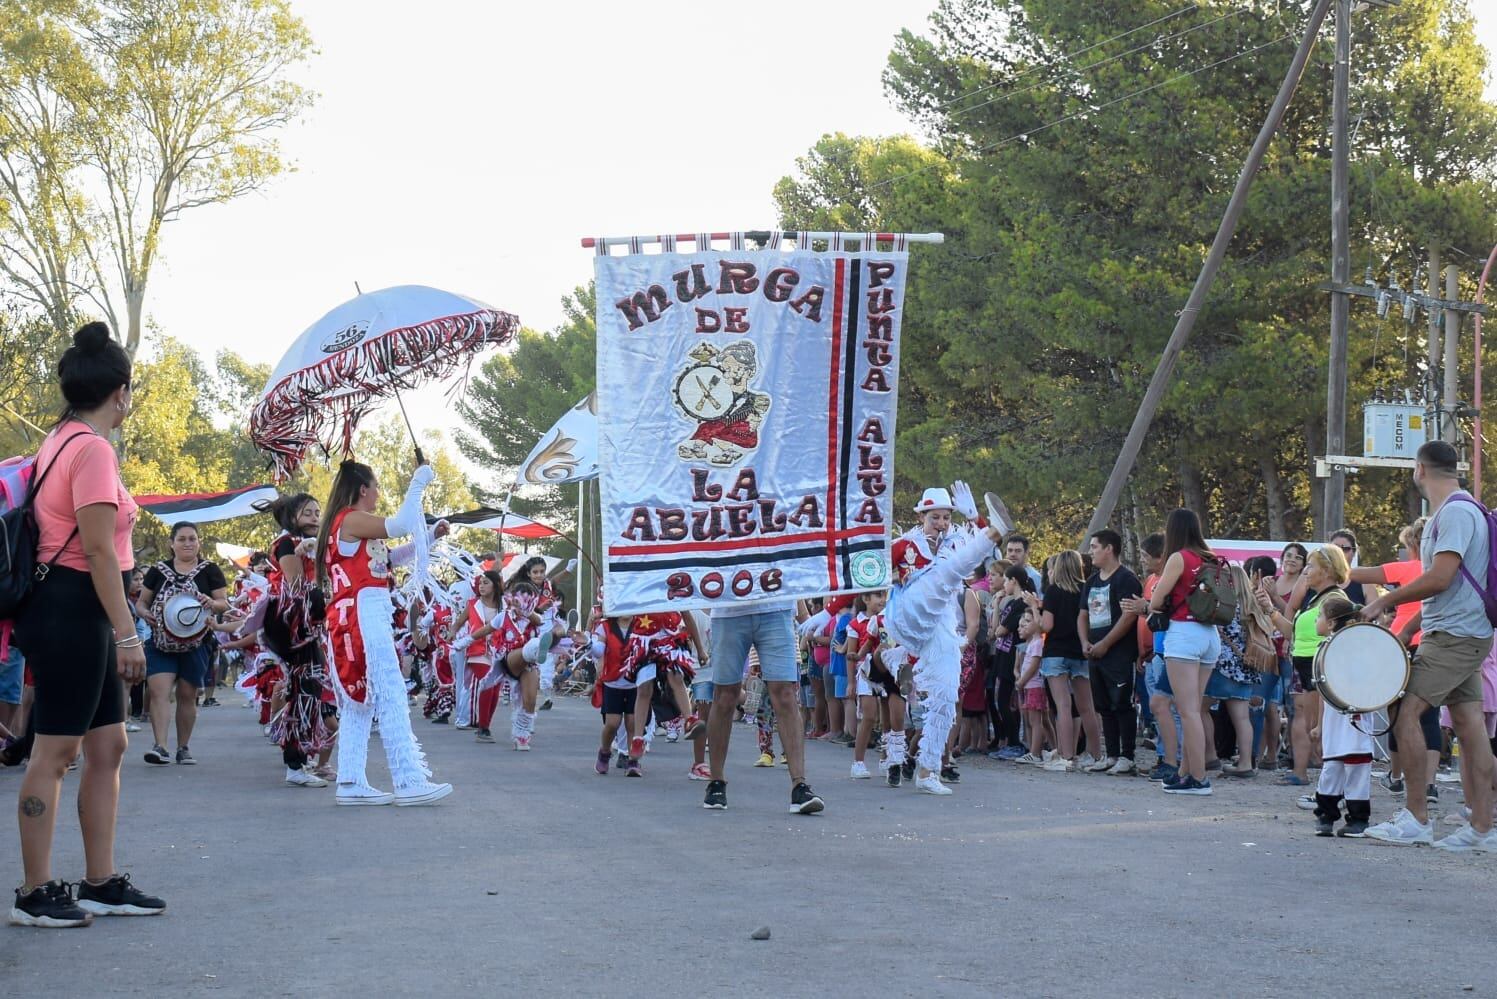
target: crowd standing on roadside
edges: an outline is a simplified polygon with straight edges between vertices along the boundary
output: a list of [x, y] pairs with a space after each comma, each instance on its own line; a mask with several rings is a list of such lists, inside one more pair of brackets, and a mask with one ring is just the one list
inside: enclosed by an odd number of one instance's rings
[[[95, 915], [160, 915], [166, 903], [134, 886], [114, 861], [115, 818], [128, 733], [151, 725], [150, 766], [197, 764], [189, 745], [199, 706], [216, 706], [221, 663], [234, 663], [290, 788], [334, 788], [337, 805], [432, 805], [454, 791], [434, 780], [410, 713], [494, 745], [493, 718], [507, 706], [513, 751], [536, 749], [536, 721], [556, 691], [590, 696], [602, 719], [593, 771], [643, 779], [654, 739], [689, 742], [693, 760], [680, 776], [705, 783], [703, 808], [728, 808], [727, 751], [737, 720], [757, 727], [758, 766], [788, 769], [791, 813], [816, 814], [828, 806], [805, 776], [808, 740], [850, 749], [849, 780], [945, 797], [961, 784], [963, 760], [982, 757], [1051, 774], [1124, 777], [1180, 797], [1212, 797], [1228, 782], [1272, 778], [1313, 815], [1316, 834], [1495, 854], [1493, 749], [1497, 749], [1496, 587], [1489, 515], [1460, 485], [1454, 448], [1436, 441], [1420, 448], [1413, 477], [1430, 511], [1402, 532], [1403, 559], [1362, 566], [1355, 532], [1340, 528], [1314, 550], [1297, 543], [1234, 566], [1211, 549], [1193, 512], [1179, 508], [1139, 544], [1141, 573], [1124, 564], [1124, 537], [1107, 528], [1033, 566], [1031, 540], [1013, 529], [992, 493], [984, 517], [964, 483], [924, 490], [914, 527], [893, 544], [890, 590], [617, 617], [604, 616], [601, 591], [588, 617], [570, 619], [539, 558], [508, 579], [490, 562], [463, 579], [396, 588], [397, 570], [447, 532], [420, 515], [430, 467], [418, 468], [394, 517], [375, 515], [381, 488], [368, 466], [344, 461], [325, 507], [306, 493], [282, 497], [267, 510], [280, 532], [270, 552], [255, 552], [232, 588], [188, 521], [172, 525], [169, 557], [138, 568], [131, 542], [136, 513], [108, 439], [131, 412], [131, 362], [101, 323], [82, 327], [57, 367], [66, 410], [41, 445], [33, 468], [37, 574], [28, 599], [0, 647], [0, 765], [28, 764], [17, 795], [23, 873], [9, 921], [39, 927], [87, 926]], [[1345, 629], [1362, 620], [1387, 627], [1411, 654], [1411, 675], [1384, 747], [1360, 715], [1339, 710], [1319, 693], [1316, 654]], [[75, 884], [55, 878], [50, 855], [64, 773], [76, 767], [86, 872]], [[1440, 800], [1441, 769], [1457, 752], [1464, 807], [1445, 816], [1453, 828], [1438, 838], [1429, 806]], [[163, 624], [182, 600], [203, 610], [205, 630], [187, 637]], [[392, 791], [367, 772], [368, 737], [378, 723]], [[1379, 786], [1403, 804], [1386, 817], [1373, 815], [1374, 764], [1387, 756]]]

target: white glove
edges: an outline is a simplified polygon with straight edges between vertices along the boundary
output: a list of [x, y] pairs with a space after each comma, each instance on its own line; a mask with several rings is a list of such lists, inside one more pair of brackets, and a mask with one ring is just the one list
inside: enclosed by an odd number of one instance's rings
[[978, 516], [977, 508], [972, 492], [964, 481], [958, 480], [952, 484], [952, 493], [955, 510], [968, 521], [976, 521]]

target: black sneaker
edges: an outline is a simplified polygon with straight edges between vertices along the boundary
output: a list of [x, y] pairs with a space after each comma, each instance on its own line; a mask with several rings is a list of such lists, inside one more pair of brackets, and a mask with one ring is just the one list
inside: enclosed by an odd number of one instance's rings
[[954, 766], [948, 766], [942, 768], [940, 772], [940, 779], [945, 782], [950, 783], [955, 783], [960, 781], [960, 774]]
[[85, 880], [78, 883], [78, 907], [91, 914], [109, 916], [149, 916], [163, 914], [167, 905], [162, 899], [147, 895], [131, 885], [129, 873], [112, 877], [100, 885], [94, 885]]
[[1369, 825], [1368, 821], [1348, 819], [1337, 832], [1337, 836], [1348, 838], [1366, 838], [1366, 832]]
[[891, 765], [887, 771], [887, 784], [891, 787], [900, 787], [903, 765]]
[[1426, 801], [1431, 804], [1438, 803], [1439, 799], [1438, 787], [1434, 784], [1428, 784], [1426, 791]]
[[722, 780], [713, 780], [708, 783], [703, 803], [704, 809], [723, 810], [727, 809], [726, 782]]
[[901, 765], [901, 770], [902, 778], [906, 781], [913, 780], [915, 771], [915, 762], [907, 762]]
[[172, 761], [169, 752], [163, 747], [159, 745], [155, 745], [143, 755], [146, 762], [156, 765], [167, 765]]
[[824, 808], [824, 802], [812, 789], [807, 783], [802, 782], [795, 785], [792, 794], [789, 811], [794, 814], [813, 814], [821, 812]]
[[76, 904], [68, 885], [64, 882], [54, 880], [40, 886], [25, 894], [18, 888], [15, 892], [15, 901], [8, 920], [11, 925], [50, 928], [67, 928], [89, 926], [93, 916]]
[[175, 762], [180, 765], [196, 765], [196, 761], [192, 756], [187, 746], [183, 745], [176, 751]]
[[450, 718], [449, 714], [444, 713], [433, 717], [430, 721], [430, 723], [436, 725], [445, 725], [449, 724]]
[[1315, 835], [1321, 837], [1332, 837], [1335, 823], [1331, 819], [1316, 817]]

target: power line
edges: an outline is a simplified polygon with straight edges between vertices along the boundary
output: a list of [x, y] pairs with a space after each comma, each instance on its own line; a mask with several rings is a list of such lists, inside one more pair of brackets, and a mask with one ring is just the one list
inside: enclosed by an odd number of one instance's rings
[[[1012, 142], [1019, 141], [1074, 119], [1099, 112], [1123, 102], [1152, 92], [1198, 74], [1253, 54], [1296, 37], [1290, 33], [1233, 55], [1215, 61], [1098, 105], [1092, 105], [1073, 113], [1017, 133], [971, 151], [978, 154], [991, 152]], [[868, 190], [873, 193], [900, 181], [923, 174], [939, 166], [950, 165], [948, 161], [938, 164], [933, 164], [908, 172], [871, 186]]]
[[[1240, 7], [1214, 19], [1168, 35], [1162, 35], [1112, 56], [1075, 68], [1076, 73], [1083, 73], [1145, 50], [1152, 46], [1176, 39], [1247, 12], [1250, 8]], [[949, 116], [954, 118], [986, 106], [1039, 89], [1045, 85], [1043, 81], [1017, 91], [1012, 91], [1001, 94], [982, 102], [958, 109]]]
[[1199, 9], [1199, 4], [1192, 3], [1173, 12], [1136, 27], [1072, 52], [1061, 54], [1047, 63], [1038, 64], [1004, 81], [988, 85], [954, 98], [947, 102], [936, 107], [935, 111], [942, 111], [954, 104], [998, 87], [1010, 84], [1042, 69], [1051, 68], [1059, 64], [1146, 29]]

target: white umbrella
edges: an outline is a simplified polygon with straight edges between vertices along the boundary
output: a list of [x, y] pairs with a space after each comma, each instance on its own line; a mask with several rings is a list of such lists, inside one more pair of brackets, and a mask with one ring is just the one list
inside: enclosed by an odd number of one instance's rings
[[304, 330], [276, 367], [250, 417], [250, 439], [269, 456], [281, 478], [293, 473], [313, 445], [348, 453], [358, 420], [381, 399], [398, 396], [398, 390], [442, 378], [464, 367], [483, 347], [508, 343], [519, 329], [519, 318], [471, 298], [424, 286], [406, 285], [365, 293], [337, 307]]

